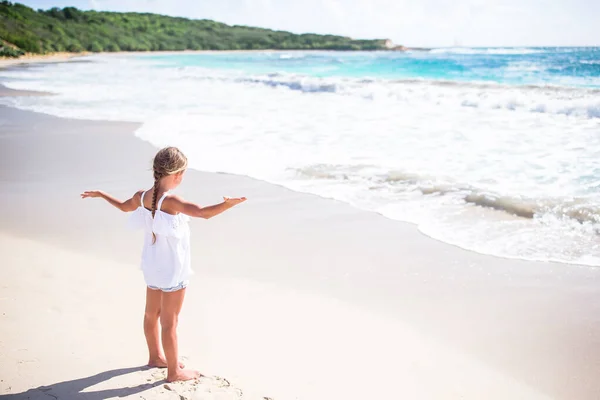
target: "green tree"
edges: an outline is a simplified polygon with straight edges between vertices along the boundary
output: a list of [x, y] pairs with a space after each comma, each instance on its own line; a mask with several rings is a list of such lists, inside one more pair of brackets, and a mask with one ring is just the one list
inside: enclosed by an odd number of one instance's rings
[[41, 51], [40, 41], [36, 37], [26, 36], [18, 37], [12, 36], [12, 43], [21, 49], [27, 52], [36, 53], [40, 53]]
[[75, 53], [84, 51], [84, 49], [80, 43], [78, 42], [71, 42], [73, 43], [68, 44], [66, 48], [67, 51], [69, 52], [73, 52]]
[[94, 41], [87, 47], [87, 50], [93, 52], [102, 52], [104, 49], [102, 45], [99, 43], [100, 42]]
[[111, 43], [107, 45], [106, 50], [106, 51], [111, 52], [117, 52], [121, 51], [120, 47], [115, 43]]

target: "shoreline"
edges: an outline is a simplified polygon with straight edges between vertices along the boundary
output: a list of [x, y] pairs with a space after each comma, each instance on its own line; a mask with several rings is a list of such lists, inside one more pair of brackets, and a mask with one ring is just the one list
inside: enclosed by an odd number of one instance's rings
[[6, 87], [3, 83], [0, 83], [0, 97], [11, 97], [34, 96], [50, 96], [56, 94], [49, 92], [38, 91], [22, 90], [17, 90]]
[[[419, 228], [418, 224], [408, 221], [389, 217], [384, 214], [379, 212], [361, 209], [367, 212], [372, 212], [392, 221], [403, 223], [407, 223], [414, 227], [421, 234], [433, 240], [459, 248], [466, 251], [498, 258], [508, 260], [526, 261], [557, 264], [562, 264], [570, 266], [595, 268], [599, 266], [592, 262], [564, 260], [557, 258], [550, 258], [517, 256], [482, 250], [473, 247], [469, 247], [463, 244], [440, 238], [434, 233], [426, 232]], [[0, 97], [20, 97], [50, 95], [55, 95], [54, 93], [12, 89], [0, 83]], [[107, 53], [115, 56], [124, 55], [128, 56], [137, 54], [137, 52], [116, 52], [114, 53]], [[152, 55], [159, 53], [171, 53], [169, 52], [148, 52], [145, 54]], [[493, 208], [478, 206], [488, 211], [494, 212]], [[246, 177], [256, 179], [250, 176], [240, 174], [235, 176]], [[70, 62], [73, 60], [67, 59], [59, 62]], [[273, 184], [272, 182], [257, 180], [259, 181]], [[174, 52], [178, 54], [186, 52]], [[201, 51], [198, 53], [205, 53], [205, 51]], [[301, 193], [311, 193], [309, 192], [298, 192]], [[441, 81], [440, 84], [445, 84]], [[344, 203], [354, 206], [349, 203]]]
[[0, 69], [3, 68], [22, 65], [50, 63], [58, 63], [71, 61], [76, 58], [82, 58], [90, 55], [93, 53], [74, 53], [62, 52], [60, 53], [53, 53], [45, 55], [29, 54], [15, 58], [7, 58], [9, 57], [0, 58]]
[[[464, 243], [454, 242], [443, 237], [440, 237], [433, 232], [428, 232], [412, 222], [400, 219], [395, 219], [377, 211], [364, 210], [368, 212], [373, 212], [393, 221], [404, 223], [408, 223], [416, 228], [419, 233], [433, 240], [459, 248], [463, 250], [478, 254], [490, 256], [508, 260], [527, 261], [568, 265], [580, 267], [590, 267], [594, 268], [599, 266], [590, 261], [582, 260], [564, 260], [557, 257], [528, 257], [517, 255], [504, 254], [500, 251], [488, 251], [474, 247], [470, 247]], [[0, 83], [0, 97], [27, 96], [54, 95], [54, 93], [23, 90], [14, 90]], [[173, 52], [166, 51], [162, 52], [125, 52], [103, 53], [94, 53], [102, 55], [125, 56], [144, 54], [150, 55], [161, 54], [209, 53], [228, 53], [228, 51], [193, 51]], [[476, 206], [491, 212], [495, 212], [493, 208], [478, 205]], [[261, 50], [241, 50], [236, 52], [264, 52]], [[454, 82], [439, 81], [438, 84], [443, 85]], [[252, 178], [252, 177], [240, 174], [239, 176]], [[496, 86], [493, 84], [485, 84], [491, 87]], [[88, 54], [83, 57], [89, 57], [94, 54]], [[582, 89], [570, 88], [573, 90], [580, 90]], [[259, 180], [271, 184], [273, 182], [263, 181]], [[68, 59], [63, 62], [73, 61]], [[594, 91], [597, 89], [585, 89]], [[503, 209], [499, 212], [505, 212]], [[311, 193], [309, 192], [300, 192], [303, 193]], [[435, 82], [431, 81], [427, 83]]]
[[[362, 209], [346, 202], [340, 201], [342, 203], [362, 212], [372, 213], [388, 220], [408, 225], [412, 227], [420, 234], [434, 241], [460, 249], [475, 254], [492, 257], [500, 259], [541, 263], [563, 265], [566, 267], [597, 268], [597, 265], [587, 263], [572, 261], [567, 261], [556, 259], [541, 259], [532, 257], [514, 256], [500, 254], [488, 253], [474, 249], [465, 247], [459, 244], [440, 239], [421, 230], [418, 225], [412, 222], [398, 219], [391, 218], [380, 212]], [[17, 90], [9, 88], [0, 83], [0, 97], [42, 96], [51, 96], [56, 94], [49, 92], [40, 92], [24, 90]], [[275, 185], [295, 193], [310, 196], [314, 196], [321, 199], [339, 201], [308, 192], [297, 191], [286, 187], [286, 186], [260, 179], [247, 175], [228, 173], [222, 173], [222, 174], [234, 176], [243, 179], [250, 179], [262, 184]], [[141, 123], [129, 121], [120, 121], [126, 123], [142, 124]], [[140, 138], [136, 138], [152, 146], [152, 144]], [[204, 173], [210, 173], [202, 170], [195, 170]], [[53, 116], [50, 114], [38, 113], [44, 115]]]

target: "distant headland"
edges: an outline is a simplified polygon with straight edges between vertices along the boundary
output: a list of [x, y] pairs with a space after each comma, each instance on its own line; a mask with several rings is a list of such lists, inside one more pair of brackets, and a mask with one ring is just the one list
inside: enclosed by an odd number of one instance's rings
[[388, 39], [377, 39], [363, 40], [334, 35], [303, 34], [237, 25], [232, 26], [210, 20], [198, 20], [145, 13], [128, 13], [85, 11], [72, 7], [35, 10], [22, 4], [0, 1], [0, 57], [19, 57], [25, 54], [44, 54], [60, 52], [78, 53], [83, 52], [156, 51], [211, 50], [326, 50], [351, 51], [374, 51], [378, 50], [397, 51], [414, 50], [394, 43]]

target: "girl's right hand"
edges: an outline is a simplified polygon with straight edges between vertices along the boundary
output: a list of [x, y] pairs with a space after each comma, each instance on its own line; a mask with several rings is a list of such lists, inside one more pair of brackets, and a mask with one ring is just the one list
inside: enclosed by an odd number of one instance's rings
[[97, 198], [102, 196], [102, 192], [100, 191], [94, 190], [96, 191], [86, 191], [81, 194], [81, 198], [83, 199], [88, 198]]
[[227, 204], [234, 206], [243, 202], [246, 201], [246, 197], [236, 198], [222, 197], [224, 198], [224, 202]]

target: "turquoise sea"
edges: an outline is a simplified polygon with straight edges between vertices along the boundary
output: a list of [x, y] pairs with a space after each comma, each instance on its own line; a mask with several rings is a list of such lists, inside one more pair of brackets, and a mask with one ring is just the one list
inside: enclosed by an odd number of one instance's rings
[[446, 48], [427, 51], [403, 52], [320, 52], [308, 53], [304, 52], [292, 53], [228, 53], [204, 55], [155, 55], [153, 59], [166, 62], [170, 66], [200, 66], [216, 69], [245, 71], [254, 74], [267, 74], [275, 72], [303, 75], [322, 78], [329, 77], [366, 78], [396, 80], [429, 80], [463, 82], [494, 83], [516, 85], [550, 85], [600, 88], [600, 48]]

